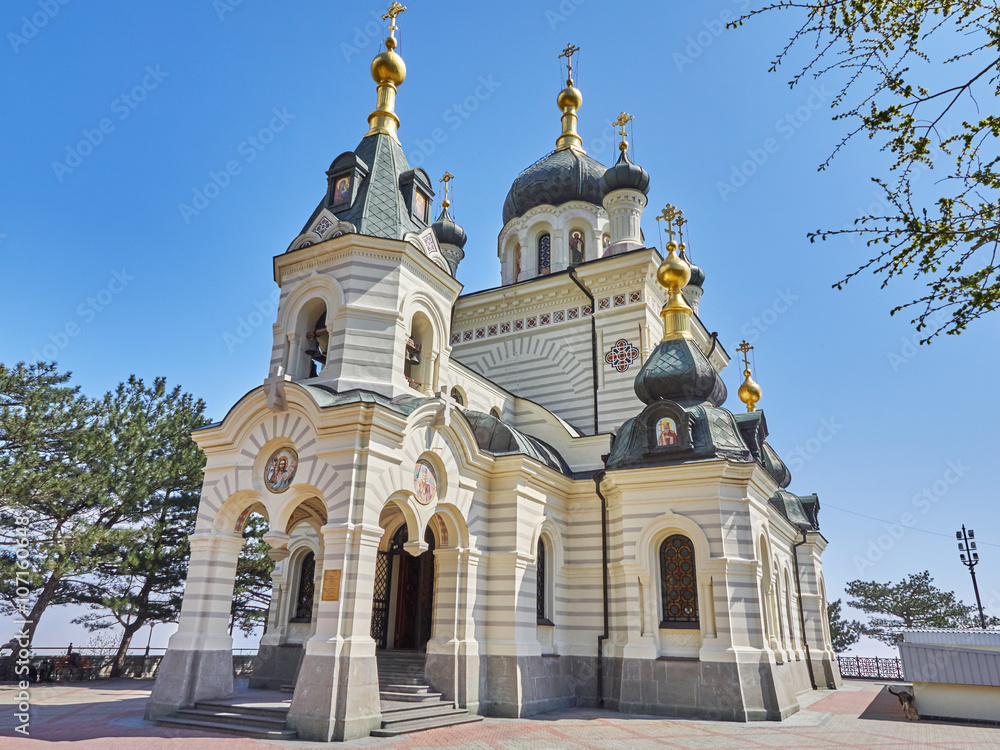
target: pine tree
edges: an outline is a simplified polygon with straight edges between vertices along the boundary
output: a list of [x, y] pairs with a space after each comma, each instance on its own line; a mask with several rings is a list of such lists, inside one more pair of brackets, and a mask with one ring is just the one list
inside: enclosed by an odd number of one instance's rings
[[[17, 614], [28, 621], [24, 628], [30, 642], [47, 608], [71, 602], [71, 586], [93, 571], [99, 561], [94, 548], [113, 546], [123, 535], [114, 527], [129, 510], [105, 492], [109, 476], [105, 450], [96, 427], [98, 410], [95, 403], [79, 394], [79, 389], [68, 385], [70, 373], [59, 373], [54, 363], [18, 364], [11, 368], [0, 365], [0, 614]], [[22, 561], [28, 568], [18, 567], [18, 550], [27, 551]]]
[[99, 422], [113, 466], [107, 490], [129, 509], [115, 546], [95, 550], [100, 562], [93, 578], [73, 585], [75, 600], [89, 605], [93, 612], [73, 620], [95, 631], [119, 625], [123, 630], [111, 674], [119, 677], [133, 636], [144, 626], [177, 621], [190, 551], [187, 536], [194, 531], [205, 459], [190, 432], [206, 425], [203, 402], [182, 391], [179, 386], [167, 391], [165, 378], [157, 378], [150, 387], [134, 376], [102, 399]]
[[[901, 640], [900, 630], [904, 628], [926, 627], [951, 629], [972, 627], [978, 624], [975, 607], [963, 603], [951, 592], [943, 591], [932, 585], [933, 581], [927, 570], [917, 574], [912, 574], [897, 584], [860, 581], [856, 580], [847, 584], [845, 591], [852, 598], [847, 605], [873, 616], [868, 623], [860, 626], [860, 632], [890, 645], [894, 645]], [[995, 616], [988, 620], [990, 627], [1000, 623]]]

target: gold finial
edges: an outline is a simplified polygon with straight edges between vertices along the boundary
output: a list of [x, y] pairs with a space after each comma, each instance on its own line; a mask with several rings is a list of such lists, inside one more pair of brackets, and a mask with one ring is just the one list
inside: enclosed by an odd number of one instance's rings
[[557, 98], [557, 105], [563, 114], [561, 119], [562, 133], [556, 142], [557, 150], [572, 149], [585, 154], [582, 140], [577, 131], [577, 111], [582, 105], [582, 93], [573, 85], [572, 72], [572, 55], [580, 51], [580, 47], [568, 44], [565, 50], [560, 54], [558, 58], [567, 58], [567, 66], [568, 70], [567, 87], [561, 91]]
[[385, 134], [399, 142], [398, 134], [399, 120], [394, 110], [397, 89], [406, 79], [406, 66], [401, 57], [394, 51], [398, 44], [395, 35], [398, 28], [395, 20], [407, 8], [395, 0], [381, 19], [390, 20], [389, 35], [385, 40], [385, 50], [376, 56], [371, 65], [371, 74], [377, 85], [377, 107], [368, 117], [370, 128], [366, 135]]
[[755, 411], [756, 404], [759, 402], [762, 396], [762, 388], [752, 379], [748, 356], [749, 352], [755, 349], [745, 339], [737, 349], [737, 351], [743, 354], [745, 380], [739, 388], [738, 393], [739, 399], [746, 404], [748, 413]]
[[446, 171], [442, 178], [438, 181], [444, 183], [444, 198], [442, 202], [442, 208], [446, 209], [450, 206], [450, 202], [448, 196], [449, 182], [455, 177], [450, 172]]
[[676, 232], [673, 225], [684, 215], [675, 206], [668, 204], [656, 219], [666, 222], [666, 232], [669, 238], [666, 246], [667, 254], [657, 270], [657, 281], [667, 290], [667, 300], [662, 309], [660, 315], [664, 322], [664, 341], [679, 338], [691, 338], [690, 327], [690, 318], [693, 312], [681, 292], [690, 280], [690, 266], [678, 256], [678, 246], [673, 237]]
[[569, 43], [566, 48], [559, 56], [559, 58], [567, 58], [567, 66], [568, 70], [567, 77], [567, 86], [573, 86], [572, 71], [572, 55], [580, 51], [580, 47]]
[[627, 151], [629, 145], [626, 139], [627, 133], [624, 127], [635, 118], [623, 111], [618, 118], [613, 124], [621, 128], [620, 134], [621, 138], [619, 149], [623, 152]]

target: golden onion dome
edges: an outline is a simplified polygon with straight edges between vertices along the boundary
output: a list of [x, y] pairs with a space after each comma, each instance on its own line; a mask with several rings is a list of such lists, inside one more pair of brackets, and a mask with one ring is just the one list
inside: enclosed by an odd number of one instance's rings
[[582, 105], [582, 91], [571, 85], [569, 85], [560, 92], [557, 98], [557, 105], [561, 111], [565, 111], [569, 109], [579, 110]]
[[755, 406], [762, 399], [762, 388], [752, 379], [750, 369], [744, 371], [745, 380], [738, 390], [738, 395], [741, 401], [748, 406], [748, 411], [753, 411]]
[[670, 241], [667, 246], [668, 254], [657, 269], [657, 279], [661, 286], [668, 290], [679, 290], [687, 286], [691, 275], [691, 270], [689, 266], [677, 253], [677, 245], [674, 241]]
[[406, 77], [406, 66], [404, 60], [393, 50], [396, 41], [390, 37], [386, 41], [387, 49], [376, 56], [373, 60], [371, 66], [371, 75], [376, 83], [390, 82], [396, 86], [402, 85]]

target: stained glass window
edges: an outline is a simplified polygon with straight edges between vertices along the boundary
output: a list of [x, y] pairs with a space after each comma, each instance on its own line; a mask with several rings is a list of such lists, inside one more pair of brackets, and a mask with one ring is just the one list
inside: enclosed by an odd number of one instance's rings
[[547, 233], [541, 235], [538, 240], [538, 263], [539, 275], [549, 274], [551, 267], [551, 236]]
[[302, 558], [298, 596], [296, 602], [296, 608], [294, 620], [307, 622], [311, 620], [314, 599], [315, 577], [315, 553], [309, 552]]
[[694, 550], [692, 542], [686, 536], [674, 535], [664, 541], [661, 551], [662, 624], [669, 627], [671, 623], [698, 623], [697, 587]]
[[537, 620], [540, 622], [547, 621], [545, 604], [546, 594], [545, 588], [546, 582], [546, 553], [544, 541], [539, 538], [536, 559], [536, 606]]

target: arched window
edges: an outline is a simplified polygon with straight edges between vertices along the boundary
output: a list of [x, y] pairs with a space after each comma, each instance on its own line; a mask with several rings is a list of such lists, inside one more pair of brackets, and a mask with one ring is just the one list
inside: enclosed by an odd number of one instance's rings
[[585, 261], [585, 241], [583, 232], [579, 229], [575, 229], [570, 232], [569, 242], [571, 265], [575, 266]]
[[662, 611], [661, 627], [686, 628], [697, 628], [699, 622], [694, 548], [690, 539], [681, 535], [672, 535], [664, 541], [660, 550], [661, 573]]
[[466, 406], [465, 399], [461, 390], [457, 387], [452, 387], [450, 394], [453, 399], [461, 406]]
[[303, 556], [300, 567], [300, 577], [294, 617], [292, 618], [292, 622], [307, 622], [311, 621], [314, 600], [315, 578], [315, 556], [312, 551]]
[[551, 236], [547, 233], [543, 233], [538, 239], [538, 275], [544, 275], [549, 274], [551, 269]]
[[537, 623], [541, 625], [552, 625], [551, 619], [548, 617], [547, 604], [547, 564], [546, 547], [543, 539], [541, 537], [538, 542], [536, 554], [536, 611]]

